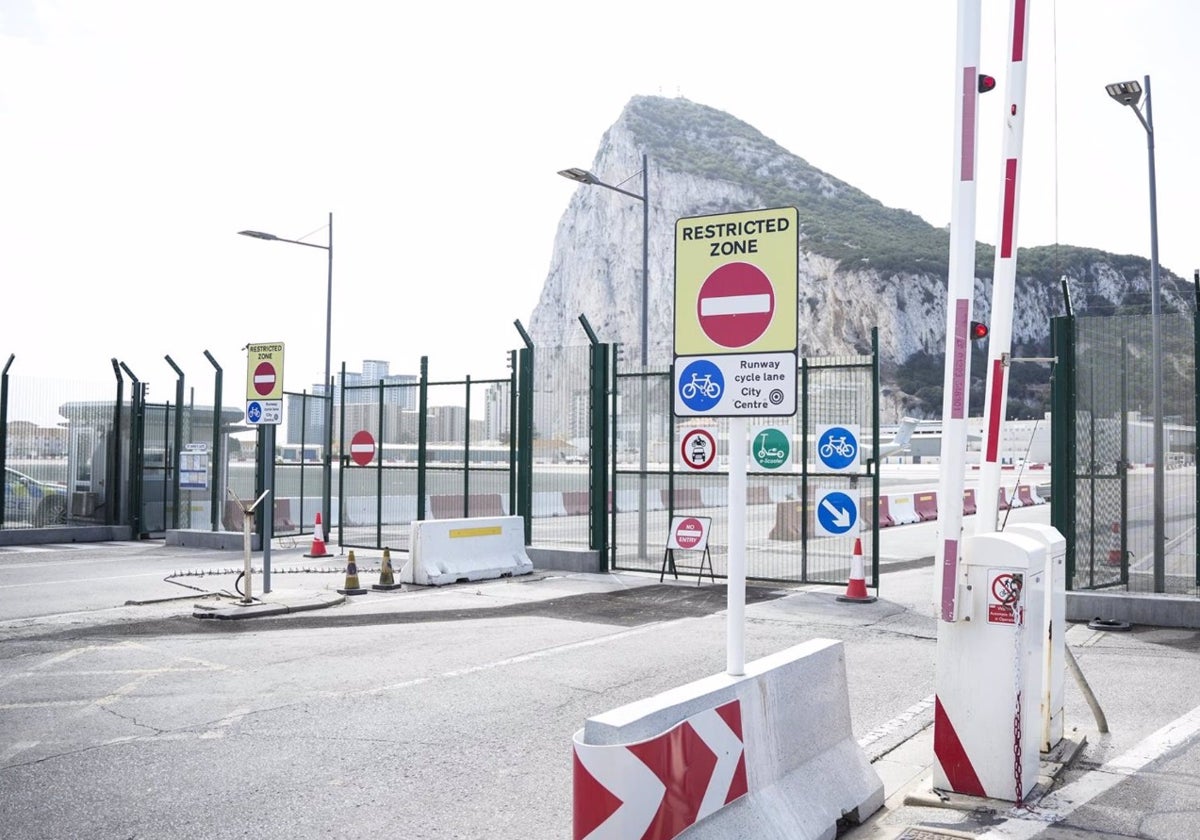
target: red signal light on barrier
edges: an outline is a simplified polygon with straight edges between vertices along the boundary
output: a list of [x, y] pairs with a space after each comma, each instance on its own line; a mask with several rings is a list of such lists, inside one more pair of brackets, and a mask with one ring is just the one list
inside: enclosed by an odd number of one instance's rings
[[994, 89], [996, 85], [996, 79], [992, 76], [980, 73], [978, 77], [978, 92], [982, 94], [990, 91]]
[[973, 341], [978, 341], [987, 337], [989, 333], [989, 329], [987, 325], [981, 322], [975, 321], [971, 321], [969, 325], [969, 338]]

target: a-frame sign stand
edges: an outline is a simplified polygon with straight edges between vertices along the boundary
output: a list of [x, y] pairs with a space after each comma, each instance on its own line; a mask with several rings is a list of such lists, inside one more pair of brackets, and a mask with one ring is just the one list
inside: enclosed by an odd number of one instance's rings
[[[712, 517], [698, 517], [683, 515], [677, 515], [672, 518], [666, 543], [660, 574], [660, 584], [668, 571], [678, 580], [679, 576], [674, 554], [676, 550], [702, 552], [700, 564], [697, 570], [697, 587], [702, 581], [706, 560], [711, 581], [715, 584], [715, 575], [707, 540]], [[692, 571], [689, 567], [684, 571]]]

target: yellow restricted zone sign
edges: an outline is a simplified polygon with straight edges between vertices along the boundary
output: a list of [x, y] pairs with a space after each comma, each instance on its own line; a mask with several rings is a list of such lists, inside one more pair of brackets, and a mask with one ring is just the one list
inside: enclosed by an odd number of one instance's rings
[[703, 356], [796, 351], [797, 337], [798, 211], [791, 207], [679, 219], [676, 223], [676, 263], [674, 325], [674, 351], [676, 356]]
[[260, 401], [281, 400], [284, 392], [283, 367], [284, 357], [284, 344], [280, 342], [247, 344], [247, 400]]

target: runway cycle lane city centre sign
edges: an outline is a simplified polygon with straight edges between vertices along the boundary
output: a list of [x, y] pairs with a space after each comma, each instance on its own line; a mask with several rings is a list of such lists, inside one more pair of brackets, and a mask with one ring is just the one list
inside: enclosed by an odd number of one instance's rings
[[781, 208], [678, 219], [676, 226], [674, 410], [675, 416], [794, 416], [796, 409], [797, 333], [798, 218], [796, 208]]

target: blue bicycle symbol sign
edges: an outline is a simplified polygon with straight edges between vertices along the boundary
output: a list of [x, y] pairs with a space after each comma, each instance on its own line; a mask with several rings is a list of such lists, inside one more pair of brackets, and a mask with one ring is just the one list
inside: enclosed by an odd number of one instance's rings
[[680, 377], [678, 385], [680, 397], [689, 410], [700, 412], [708, 411], [717, 405], [724, 390], [724, 380], [720, 368], [712, 362], [705, 359], [699, 359], [688, 365]]
[[817, 443], [817, 452], [822, 463], [832, 470], [840, 471], [845, 470], [858, 461], [858, 444], [855, 432], [845, 427], [833, 426], [825, 430], [820, 436]]
[[250, 423], [258, 423], [262, 417], [262, 407], [260, 403], [255, 401], [249, 403], [246, 414], [247, 414], [247, 418]]

